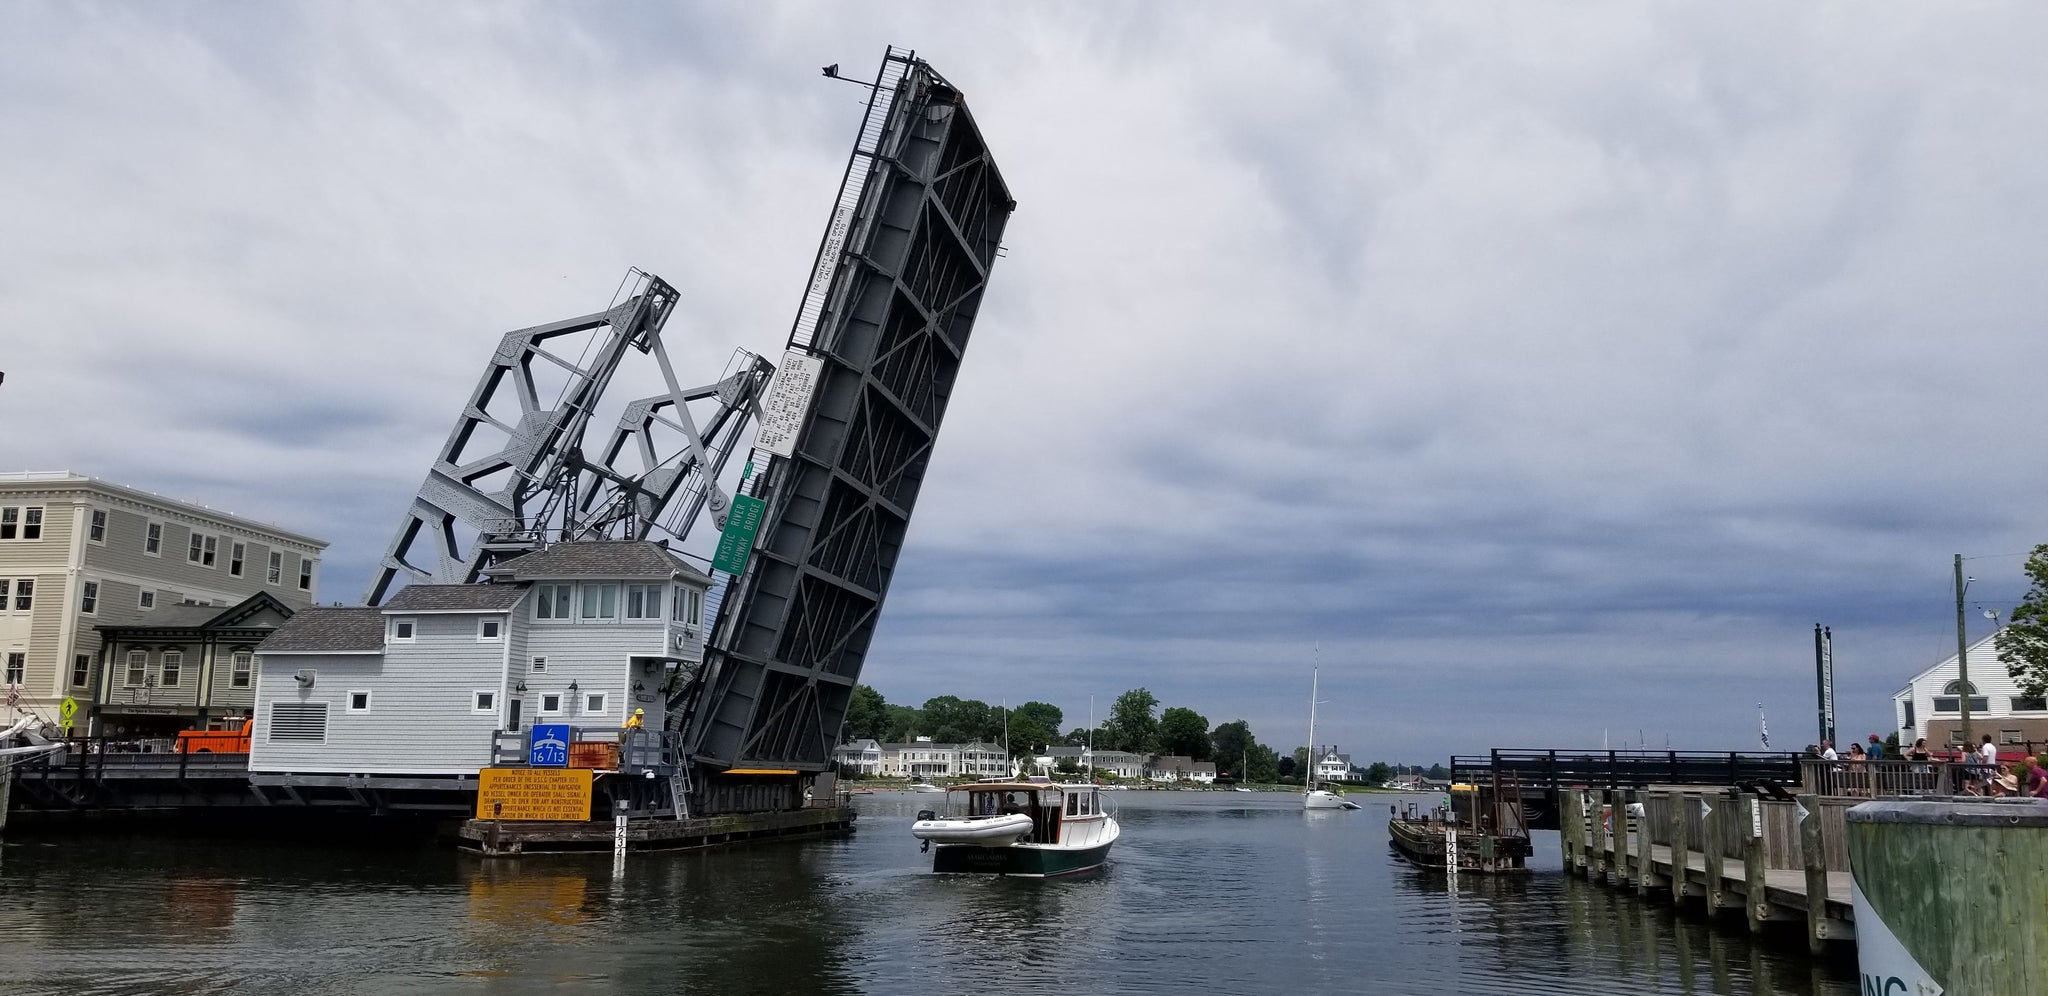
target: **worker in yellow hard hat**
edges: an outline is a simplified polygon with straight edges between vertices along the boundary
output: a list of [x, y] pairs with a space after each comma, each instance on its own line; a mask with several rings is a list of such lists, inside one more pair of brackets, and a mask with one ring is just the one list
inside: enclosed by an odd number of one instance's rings
[[644, 725], [644, 710], [640, 708], [636, 708], [624, 724], [623, 729], [641, 729]]

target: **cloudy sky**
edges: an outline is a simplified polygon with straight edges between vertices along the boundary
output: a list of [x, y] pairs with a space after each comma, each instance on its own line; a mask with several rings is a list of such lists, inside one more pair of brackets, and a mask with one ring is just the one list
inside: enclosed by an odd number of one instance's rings
[[1754, 747], [1759, 702], [1781, 747], [1813, 739], [1812, 625], [1835, 629], [1843, 732], [1888, 731], [1889, 692], [1954, 648], [1951, 555], [1970, 556], [1971, 601], [2003, 610], [2025, 593], [2020, 554], [2048, 538], [2048, 468], [2026, 442], [2048, 418], [2039, 332], [2048, 309], [2048, 96], [2038, 54], [2048, 12], [2025, 5], [1251, 4], [203, 4], [11, 5], [0, 48], [0, 409], [6, 469], [68, 469], [219, 506], [330, 539], [322, 597], [353, 601], [501, 333], [603, 308], [629, 266], [661, 274], [684, 299], [665, 336], [687, 379], [711, 380], [737, 349], [779, 353], [859, 119], [861, 89], [819, 77], [828, 62], [868, 78], [887, 44], [913, 47], [965, 91], [1018, 203], [865, 679], [895, 702], [944, 694], [1060, 704], [1072, 725], [1136, 685], [1284, 748], [1304, 742], [1310, 669], [1322, 667], [1321, 740], [1368, 758], [1427, 760], [1498, 746]]

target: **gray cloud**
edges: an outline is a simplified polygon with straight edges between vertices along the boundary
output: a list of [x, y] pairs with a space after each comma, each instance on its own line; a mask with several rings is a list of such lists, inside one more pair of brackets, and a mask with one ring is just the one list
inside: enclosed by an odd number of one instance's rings
[[[859, 89], [816, 77], [832, 61], [862, 76], [886, 43], [913, 44], [966, 91], [1020, 202], [866, 676], [895, 701], [946, 694], [1054, 700], [1073, 722], [1137, 684], [1219, 721], [1242, 716], [1283, 749], [1302, 738], [1309, 662], [1322, 661], [1329, 737], [1366, 756], [1439, 757], [1453, 750], [1636, 738], [1702, 749], [1748, 746], [1761, 700], [1787, 744], [1811, 723], [1810, 625], [1836, 627], [1846, 721], [1882, 729], [1890, 690], [1953, 648], [1948, 555], [1982, 555], [1979, 587], [2009, 604], [2025, 588], [2012, 555], [2041, 541], [2044, 472], [2016, 449], [2048, 411], [2036, 378], [2048, 201], [2038, 177], [2048, 106], [2034, 67], [2043, 14], [2022, 4], [1890, 13], [1880, 24], [1853, 6], [1526, 7], [915, 5], [873, 9], [653, 4], [222, 9], [170, 4], [23, 8], [0, 40], [0, 146], [31, 152], [0, 160], [1, 421], [36, 428], [9, 441], [7, 464], [78, 470], [219, 505], [332, 539], [325, 596], [353, 599], [499, 334], [602, 307], [628, 265], [661, 273], [687, 304], [667, 333], [683, 367], [709, 380], [737, 347], [774, 353], [788, 324], [858, 113]], [[614, 386], [620, 400], [652, 391], [641, 370]]]

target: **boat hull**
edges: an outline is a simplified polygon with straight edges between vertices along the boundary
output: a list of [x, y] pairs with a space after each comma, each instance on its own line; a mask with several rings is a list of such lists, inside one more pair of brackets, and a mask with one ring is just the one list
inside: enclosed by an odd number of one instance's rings
[[938, 844], [934, 846], [933, 871], [937, 873], [981, 874], [1027, 877], [1054, 877], [1086, 873], [1099, 868], [1104, 862], [1114, 840], [1089, 848], [1066, 848], [1024, 844], [996, 847], [979, 846], [968, 844]]

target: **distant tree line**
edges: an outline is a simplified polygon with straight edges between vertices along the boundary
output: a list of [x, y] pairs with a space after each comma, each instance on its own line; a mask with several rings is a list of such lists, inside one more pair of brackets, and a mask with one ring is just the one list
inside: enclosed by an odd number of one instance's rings
[[904, 743], [918, 736], [945, 743], [971, 742], [1008, 743], [1011, 757], [1025, 757], [1051, 746], [1088, 746], [1092, 742], [1095, 749], [1182, 756], [1216, 763], [1220, 776], [1273, 783], [1299, 770], [1295, 758], [1281, 756], [1272, 747], [1257, 742], [1245, 720], [1240, 719], [1210, 727], [1207, 719], [1188, 707], [1161, 707], [1159, 700], [1144, 687], [1126, 691], [1113, 702], [1105, 719], [1092, 731], [1086, 726], [1071, 727], [1062, 735], [1063, 713], [1059, 707], [1034, 700], [1010, 709], [952, 696], [933, 697], [919, 707], [888, 703], [877, 690], [857, 684], [845, 720], [841, 740], [870, 739], [886, 743]]

